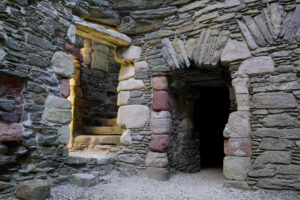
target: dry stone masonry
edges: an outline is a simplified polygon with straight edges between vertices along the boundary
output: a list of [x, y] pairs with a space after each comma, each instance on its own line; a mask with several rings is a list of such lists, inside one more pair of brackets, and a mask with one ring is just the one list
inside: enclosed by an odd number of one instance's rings
[[[0, 199], [8, 198], [17, 191], [17, 197], [25, 199], [43, 199], [49, 194], [49, 186], [66, 181], [82, 186], [91, 186], [99, 183], [99, 177], [115, 169], [123, 176], [140, 175], [159, 180], [167, 181], [173, 171], [195, 172], [200, 170], [209, 151], [200, 150], [205, 125], [197, 120], [206, 107], [197, 105], [208, 94], [222, 94], [213, 98], [217, 102], [213, 107], [218, 107], [222, 99], [228, 100], [228, 115], [217, 135], [222, 143], [215, 142], [215, 149], [222, 149], [224, 182], [229, 186], [251, 189], [289, 190], [300, 192], [300, 81], [300, 0], [275, 1], [271, 0], [146, 0], [54, 1], [1, 0], [0, 5]], [[214, 117], [223, 116], [223, 110], [217, 110]], [[96, 149], [98, 154], [90, 156], [87, 152]], [[77, 151], [88, 150], [83, 154]], [[36, 188], [42, 188], [40, 194]]]

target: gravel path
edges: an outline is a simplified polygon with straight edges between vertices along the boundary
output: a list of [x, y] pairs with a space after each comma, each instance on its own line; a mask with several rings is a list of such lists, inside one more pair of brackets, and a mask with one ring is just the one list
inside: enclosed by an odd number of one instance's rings
[[257, 191], [246, 191], [223, 187], [223, 177], [221, 169], [208, 169], [194, 174], [178, 173], [171, 176], [170, 180], [166, 182], [162, 182], [141, 177], [124, 177], [120, 178], [114, 173], [109, 180], [107, 184], [101, 183], [93, 187], [87, 188], [81, 188], [69, 184], [56, 187], [51, 189], [51, 196], [48, 200], [296, 200], [300, 199], [300, 196], [294, 193], [288, 192], [281, 193], [277, 192]]

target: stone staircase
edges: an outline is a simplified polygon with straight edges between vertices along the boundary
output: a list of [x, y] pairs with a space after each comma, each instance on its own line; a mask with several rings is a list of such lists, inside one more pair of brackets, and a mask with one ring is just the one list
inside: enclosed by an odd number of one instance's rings
[[116, 146], [120, 145], [120, 139], [122, 132], [122, 128], [118, 126], [117, 127], [116, 118], [112, 119], [97, 119], [93, 120], [93, 124], [97, 124], [97, 126], [86, 126], [82, 128], [82, 135], [76, 136], [74, 141], [73, 148], [76, 149], [84, 149], [97, 148], [101, 150], [105, 150], [110, 148]]

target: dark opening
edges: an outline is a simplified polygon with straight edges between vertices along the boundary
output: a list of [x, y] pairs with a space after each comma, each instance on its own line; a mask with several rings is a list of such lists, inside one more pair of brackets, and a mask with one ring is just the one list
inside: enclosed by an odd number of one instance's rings
[[229, 94], [229, 88], [225, 87], [209, 88], [204, 88], [200, 89], [200, 95], [199, 99], [195, 102], [194, 119], [194, 126], [196, 133], [197, 131], [200, 143], [200, 158], [201, 168], [214, 167], [222, 167], [223, 160], [224, 156], [224, 144], [223, 131], [227, 122], [229, 114], [230, 101]]

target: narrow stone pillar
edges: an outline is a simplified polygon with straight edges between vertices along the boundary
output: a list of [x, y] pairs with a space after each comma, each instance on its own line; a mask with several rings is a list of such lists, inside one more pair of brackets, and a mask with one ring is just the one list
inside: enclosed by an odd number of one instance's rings
[[169, 138], [169, 134], [171, 127], [171, 112], [172, 108], [171, 104], [169, 100], [168, 89], [168, 81], [166, 76], [162, 76], [152, 78], [153, 95], [152, 108], [151, 122], [152, 132], [152, 136], [151, 141], [149, 145], [149, 151], [146, 158], [147, 173], [147, 177], [153, 179], [164, 181], [169, 179], [169, 175], [167, 151], [170, 143]]

